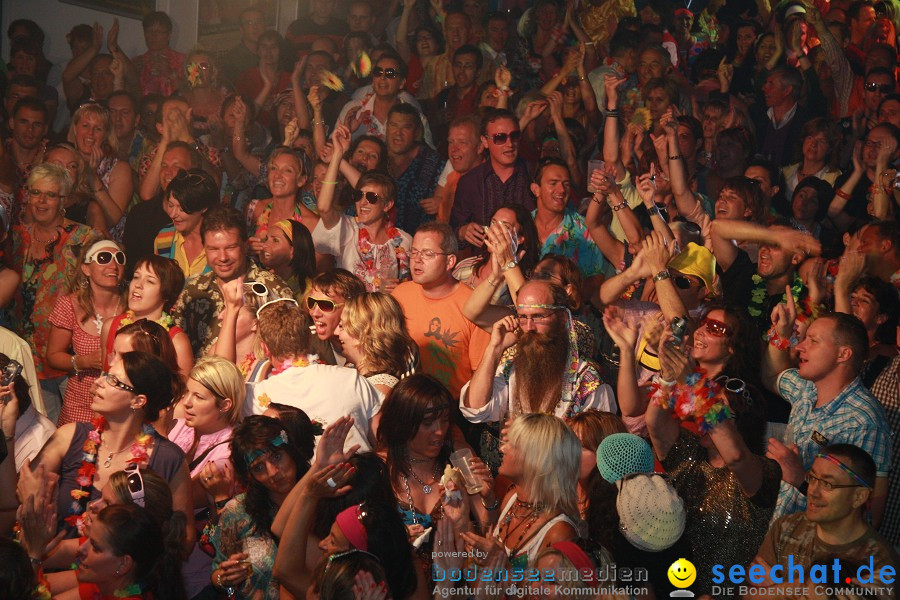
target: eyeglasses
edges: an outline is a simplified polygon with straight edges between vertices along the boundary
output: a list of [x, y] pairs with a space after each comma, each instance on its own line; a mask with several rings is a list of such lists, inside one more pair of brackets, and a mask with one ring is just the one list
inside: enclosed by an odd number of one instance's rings
[[441, 252], [436, 252], [430, 249], [422, 250], [412, 248], [409, 254], [412, 261], [418, 258], [421, 258], [426, 261], [430, 261], [439, 255], [448, 255], [451, 253]]
[[254, 294], [260, 297], [266, 297], [269, 295], [269, 291], [266, 285], [262, 283], [254, 281], [249, 282], [245, 282], [244, 285], [249, 288]]
[[130, 464], [125, 470], [128, 490], [134, 503], [141, 507], [145, 507], [144, 492], [144, 485], [141, 473], [137, 465], [135, 464]]
[[332, 313], [336, 308], [344, 305], [345, 302], [337, 303], [330, 299], [324, 298], [317, 298], [309, 295], [306, 300], [308, 310], [313, 310], [317, 305], [321, 311], [325, 313]]
[[107, 384], [119, 389], [133, 393], [137, 393], [137, 389], [121, 381], [114, 375], [110, 373], [106, 372], [102, 372], [100, 376], [105, 378]]
[[805, 480], [808, 485], [812, 485], [813, 482], [817, 482], [825, 491], [832, 491], [836, 489], [863, 487], [861, 484], [836, 484], [824, 479], [818, 477], [809, 472], [805, 476]]
[[256, 313], [257, 319], [259, 319], [261, 311], [265, 308], [271, 305], [282, 302], [290, 302], [299, 307], [299, 305], [295, 299], [288, 297], [278, 298], [266, 302], [257, 309]]
[[531, 278], [532, 280], [543, 281], [555, 280], [562, 284], [564, 283], [562, 277], [556, 275], [549, 271], [540, 270], [542, 271], [536, 271], [532, 274]]
[[721, 375], [712, 380], [730, 394], [742, 396], [749, 404], [751, 400], [747, 386], [744, 380], [737, 378], [731, 378], [725, 375]]
[[364, 198], [370, 204], [375, 204], [384, 198], [375, 192], [358, 190], [354, 190], [354, 195], [355, 201], [359, 201]]
[[864, 89], [867, 91], [877, 91], [883, 94], [887, 94], [893, 92], [895, 88], [895, 85], [889, 83], [879, 84], [875, 82], [869, 82], [864, 84]]
[[90, 257], [86, 258], [85, 263], [88, 264], [95, 262], [100, 265], [105, 265], [109, 264], [114, 260], [119, 265], [124, 265], [126, 261], [125, 253], [118, 251], [114, 252], [105, 250], [97, 253]]
[[526, 325], [529, 322], [535, 325], [539, 325], [548, 321], [556, 313], [551, 312], [549, 313], [545, 313], [530, 315], [517, 314], [517, 319], [520, 326]]
[[521, 131], [516, 130], [511, 132], [505, 133], [498, 133], [492, 134], [491, 139], [495, 145], [503, 145], [509, 140], [515, 143], [521, 138]]
[[66, 197], [65, 196], [56, 192], [41, 191], [35, 188], [29, 188], [28, 191], [28, 195], [32, 198], [36, 199], [42, 197], [46, 198], [50, 200], [55, 200]]
[[191, 173], [183, 169], [179, 169], [176, 175], [172, 180], [172, 182], [185, 183], [190, 186], [202, 185], [206, 180], [203, 176], [197, 173]]
[[398, 71], [393, 68], [389, 68], [385, 69], [380, 67], [375, 67], [372, 72], [373, 78], [379, 78], [384, 77], [388, 79], [396, 79], [399, 75]]
[[720, 338], [730, 336], [732, 333], [732, 329], [724, 322], [713, 319], [707, 317], [701, 322], [700, 326], [705, 326], [707, 333], [715, 337], [719, 337]]

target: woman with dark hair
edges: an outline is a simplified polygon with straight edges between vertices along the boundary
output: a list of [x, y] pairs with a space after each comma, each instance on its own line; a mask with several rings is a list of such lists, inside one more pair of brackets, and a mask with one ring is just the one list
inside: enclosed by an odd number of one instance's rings
[[521, 204], [508, 203], [500, 207], [491, 218], [490, 228], [496, 237], [507, 236], [504, 241], [509, 248], [510, 260], [500, 263], [504, 257], [499, 256], [493, 261], [495, 246], [484, 245], [484, 249], [477, 255], [459, 262], [452, 273], [455, 278], [474, 289], [483, 281], [489, 280], [498, 282], [490, 303], [505, 306], [512, 304], [512, 298], [505, 278], [511, 276], [515, 278], [515, 271], [507, 276], [507, 271], [518, 268], [521, 280], [520, 287], [524, 280], [524, 275], [529, 274], [537, 263], [540, 256], [540, 244], [536, 227], [529, 211]]
[[117, 242], [102, 239], [83, 251], [74, 279], [71, 293], [59, 297], [49, 318], [51, 325], [46, 354], [47, 364], [52, 368], [70, 373], [58, 426], [74, 421], [88, 422], [94, 417], [91, 408], [91, 386], [103, 368], [101, 344], [103, 324], [122, 312], [125, 306], [121, 286], [124, 274], [125, 256]]
[[[646, 420], [655, 454], [671, 477], [673, 485], [685, 502], [688, 525], [684, 535], [700, 571], [705, 572], [715, 564], [746, 564], [751, 561], [764, 537], [777, 500], [781, 471], [778, 463], [764, 456], [765, 407], [763, 398], [750, 378], [758, 372], [759, 341], [752, 322], [740, 309], [714, 307], [708, 311], [694, 332], [690, 355], [686, 356], [672, 341], [671, 331], [664, 334], [659, 345], [660, 373], [650, 391], [649, 404], [638, 390], [635, 375], [634, 349], [637, 338], [636, 325], [617, 318], [606, 318], [607, 330], [620, 349], [619, 400], [624, 414], [637, 415], [646, 411]], [[710, 531], [716, 531], [715, 540], [708, 535]]]
[[248, 417], [234, 429], [231, 445], [232, 461], [238, 481], [247, 491], [236, 496], [226, 504], [214, 528], [208, 528], [211, 541], [216, 552], [213, 562], [212, 580], [220, 590], [232, 590], [238, 598], [260, 597], [278, 599], [279, 583], [272, 574], [278, 543], [271, 529], [276, 512], [300, 478], [309, 470], [309, 457], [303, 452], [304, 440], [295, 442], [279, 420], [260, 415]]
[[836, 125], [827, 118], [814, 118], [806, 123], [801, 130], [799, 151], [800, 161], [782, 169], [784, 177], [787, 195], [792, 195], [799, 183], [809, 177], [814, 177], [823, 180], [832, 187], [841, 172], [838, 168], [841, 146], [841, 135]]
[[396, 49], [408, 66], [408, 71], [406, 79], [406, 91], [421, 100], [430, 100], [439, 90], [431, 90], [431, 85], [435, 60], [443, 51], [441, 36], [437, 29], [426, 22], [418, 26], [410, 36], [409, 32], [411, 19], [417, 17], [416, 21], [421, 21], [421, 13], [417, 15], [413, 14], [417, 7], [422, 8], [418, 2], [404, 2], [402, 11], [396, 31]]
[[760, 26], [756, 21], [742, 20], [730, 28], [732, 33], [729, 37], [726, 52], [728, 62], [734, 66], [734, 72], [728, 91], [743, 98], [752, 98], [754, 92], [753, 81], [754, 69], [756, 62], [755, 44], [760, 32]]
[[828, 246], [827, 241], [823, 239], [823, 234], [830, 233], [836, 240], [837, 232], [832, 225], [828, 229], [823, 228], [827, 214], [828, 208], [834, 195], [834, 190], [831, 184], [816, 176], [810, 176], [804, 178], [797, 184], [792, 193], [790, 223], [794, 228], [807, 233], [824, 242], [822, 246]]
[[312, 560], [311, 536], [317, 517], [316, 512], [322, 499], [346, 494], [353, 489], [347, 484], [357, 472], [348, 462], [357, 448], [353, 446], [344, 453], [344, 443], [354, 421], [348, 417], [342, 417], [328, 427], [320, 440], [314, 464], [294, 489], [277, 517], [281, 543], [275, 566], [275, 574], [282, 586], [295, 596], [302, 596], [313, 582], [316, 569], [309, 566], [315, 562], [329, 564], [343, 553], [354, 549], [374, 555], [383, 565], [390, 594], [398, 600], [412, 597], [429, 598], [424, 572], [414, 567], [412, 549], [407, 540], [401, 519], [393, 502], [380, 498], [376, 494], [359, 504], [351, 505], [339, 512], [317, 548], [323, 553], [320, 561]]
[[323, 561], [315, 571], [313, 585], [306, 597], [311, 600], [348, 600], [364, 597], [363, 593], [375, 594], [381, 592], [381, 598], [390, 598], [385, 570], [377, 556], [370, 553], [353, 548], [347, 551], [334, 554], [327, 561]]
[[[898, 295], [892, 285], [876, 277], [868, 275], [857, 280], [851, 287], [847, 285], [851, 277], [839, 276], [834, 280], [835, 311], [852, 314], [860, 320], [865, 327], [869, 342], [869, 352], [859, 376], [865, 387], [870, 389], [881, 373], [891, 362], [892, 358], [897, 355], [896, 336], [898, 317]], [[842, 269], [846, 264], [841, 262]], [[848, 265], [847, 270], [853, 272]]]
[[112, 505], [99, 513], [97, 520], [93, 522], [88, 540], [79, 550], [77, 575], [80, 585], [93, 584], [101, 598], [113, 598], [157, 600], [181, 600], [186, 598], [181, 576], [182, 557], [177, 548], [167, 545], [162, 529], [147, 510], [134, 505]]
[[[385, 459], [398, 508], [412, 543], [427, 529], [435, 527], [438, 520], [443, 517], [442, 491], [438, 485], [454, 447], [450, 434], [453, 399], [444, 385], [428, 375], [412, 375], [396, 385], [383, 404], [377, 438], [379, 453]], [[486, 465], [477, 457], [471, 460], [472, 472], [483, 480], [480, 492], [480, 503], [472, 503], [471, 507], [483, 525], [489, 519], [488, 508], [496, 512], [498, 505], [493, 489], [493, 479]], [[421, 545], [423, 556], [430, 556], [430, 543]]]
[[99, 377], [90, 407], [98, 415], [92, 423], [69, 423], [59, 428], [32, 463], [32, 468], [25, 467], [19, 484], [21, 497], [27, 497], [34, 483], [34, 473], [59, 473], [58, 508], [60, 524], [68, 527], [67, 537], [74, 537], [83, 524], [86, 508], [89, 502], [99, 497], [110, 476], [132, 464], [151, 468], [168, 482], [172, 490], [174, 508], [188, 515], [187, 547], [193, 546], [193, 505], [188, 468], [183, 452], [174, 444], [156, 432], [150, 424], [173, 402], [173, 392], [181, 388], [180, 378], [160, 359], [145, 352], [126, 352], [110, 370]]
[[204, 214], [219, 203], [218, 187], [213, 177], [200, 168], [186, 170], [180, 169], [164, 191], [163, 209], [172, 221], [171, 225], [162, 228], [153, 240], [154, 254], [174, 260], [187, 278], [209, 272], [212, 268], [208, 265], [200, 231]]
[[311, 232], [301, 223], [291, 220], [281, 220], [268, 228], [259, 257], [261, 264], [283, 279], [291, 288], [297, 300], [303, 300], [310, 290], [311, 282], [316, 272], [316, 256]]
[[181, 374], [186, 376], [193, 365], [193, 354], [188, 337], [174, 322], [167, 312], [175, 303], [184, 286], [185, 276], [174, 260], [155, 255], [148, 255], [138, 261], [128, 287], [127, 310], [123, 313], [104, 323], [100, 338], [103, 342], [104, 366], [108, 368], [114, 349], [114, 343], [120, 329], [143, 319], [156, 323], [165, 330], [175, 349], [178, 369]]

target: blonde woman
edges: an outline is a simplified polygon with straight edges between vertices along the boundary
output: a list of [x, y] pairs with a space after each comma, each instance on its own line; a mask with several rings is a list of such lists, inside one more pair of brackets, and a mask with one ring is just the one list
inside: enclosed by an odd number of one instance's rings
[[87, 171], [92, 202], [88, 206], [88, 221], [102, 232], [108, 232], [113, 239], [120, 241], [124, 227], [124, 217], [134, 191], [134, 183], [129, 163], [118, 158], [118, 140], [114, 132], [109, 110], [93, 102], [80, 106], [73, 116], [67, 139], [77, 150], [90, 167]]
[[[500, 445], [504, 457], [498, 473], [512, 481], [514, 485], [503, 500], [498, 522], [489, 539], [470, 533], [462, 534], [466, 542], [490, 554], [488, 561], [500, 559], [510, 568], [535, 568], [540, 552], [558, 542], [572, 541], [578, 537], [579, 517], [576, 487], [578, 479], [582, 445], [571, 429], [558, 417], [541, 413], [532, 413], [519, 416], [511, 424], [507, 439]], [[534, 452], [533, 448], [541, 448], [542, 452]]]
[[404, 314], [400, 305], [391, 295], [379, 292], [367, 292], [351, 298], [346, 301], [340, 320], [338, 331], [344, 354], [378, 391], [382, 400], [399, 381], [402, 377], [410, 372], [416, 361], [417, 346], [408, 332]]
[[[231, 361], [218, 357], [206, 357], [199, 360], [191, 370], [181, 402], [185, 418], [177, 420], [167, 437], [185, 452], [190, 471], [195, 502], [195, 516], [199, 521], [205, 512], [213, 513], [207, 497], [212, 497], [216, 509], [222, 508], [235, 492], [230, 446], [233, 430], [240, 418], [245, 396], [244, 380], [239, 370]], [[209, 585], [212, 571], [212, 558], [196, 545], [183, 569], [187, 597], [194, 597]]]
[[52, 369], [70, 373], [58, 426], [72, 422], [90, 422], [94, 416], [91, 409], [92, 385], [102, 371], [103, 361], [100, 338], [104, 324], [126, 309], [122, 284], [124, 272], [125, 254], [117, 244], [110, 240], [100, 240], [85, 250], [81, 256], [70, 293], [58, 298], [49, 319], [51, 325], [47, 343], [46, 362]]
[[45, 162], [61, 166], [68, 171], [72, 181], [72, 189], [66, 198], [64, 205], [67, 217], [77, 223], [90, 224], [88, 220], [88, 206], [93, 199], [90, 184], [89, 164], [78, 150], [68, 142], [63, 142], [48, 148], [44, 158]]

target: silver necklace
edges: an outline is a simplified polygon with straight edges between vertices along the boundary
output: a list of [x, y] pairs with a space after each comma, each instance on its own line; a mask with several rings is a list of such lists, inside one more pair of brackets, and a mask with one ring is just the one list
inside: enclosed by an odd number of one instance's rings
[[[411, 465], [409, 465], [409, 471], [412, 476], [418, 484], [422, 485], [423, 491], [426, 495], [431, 494], [433, 490], [432, 486], [438, 481], [439, 477], [439, 473], [436, 462], [435, 464], [434, 475], [434, 480], [430, 483], [426, 483], [419, 478], [414, 471]], [[407, 487], [408, 485], [408, 478], [407, 480]]]

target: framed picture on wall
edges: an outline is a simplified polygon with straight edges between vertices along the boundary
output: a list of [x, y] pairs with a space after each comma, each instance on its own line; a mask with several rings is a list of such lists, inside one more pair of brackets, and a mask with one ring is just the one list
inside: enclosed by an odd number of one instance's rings
[[60, 0], [60, 2], [92, 9], [125, 17], [140, 19], [156, 9], [156, 0]]
[[240, 12], [252, 5], [263, 9], [267, 28], [276, 28], [278, 13], [278, 0], [198, 0], [198, 45], [208, 51], [220, 56], [224, 52], [238, 44], [240, 40]]

